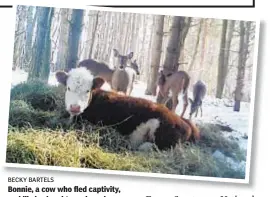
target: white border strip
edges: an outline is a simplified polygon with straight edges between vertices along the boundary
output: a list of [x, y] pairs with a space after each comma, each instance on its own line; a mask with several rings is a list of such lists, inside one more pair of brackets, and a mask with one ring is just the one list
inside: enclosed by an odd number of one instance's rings
[[255, 39], [254, 48], [253, 66], [252, 79], [251, 100], [249, 116], [249, 126], [247, 152], [246, 168], [245, 173], [246, 171], [246, 179], [250, 180], [250, 173], [251, 157], [252, 145], [254, 120], [255, 113], [254, 115], [255, 107], [256, 90], [257, 70], [258, 61], [259, 35], [260, 26], [260, 22], [259, 19], [256, 23]]

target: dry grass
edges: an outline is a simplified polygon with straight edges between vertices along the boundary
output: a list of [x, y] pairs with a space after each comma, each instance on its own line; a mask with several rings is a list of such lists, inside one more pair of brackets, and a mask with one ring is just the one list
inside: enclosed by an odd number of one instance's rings
[[135, 156], [131, 154], [118, 154], [103, 150], [101, 147], [94, 143], [88, 144], [82, 142], [75, 131], [65, 132], [58, 130], [42, 129], [44, 130], [23, 129], [23, 132], [13, 128], [10, 132], [8, 136], [7, 158], [7, 162], [16, 163], [26, 163], [42, 165], [62, 166], [69, 167], [80, 167], [100, 169], [123, 170], [133, 170], [138, 171], [151, 172], [152, 170], [151, 166], [158, 165], [160, 162], [154, 159], [148, 159], [141, 156]]
[[[63, 106], [63, 88], [59, 87], [49, 87], [41, 83], [37, 84], [32, 82], [29, 84], [23, 84], [16, 87], [12, 90], [11, 98], [7, 154], [6, 161], [12, 163], [47, 165], [70, 167], [134, 171], [160, 173], [203, 176], [234, 178], [245, 178], [245, 172], [231, 168], [225, 161], [218, 161], [211, 156], [215, 150], [219, 150], [226, 155], [231, 156], [236, 160], [245, 160], [244, 154], [240, 149], [236, 142], [230, 141], [224, 138], [216, 128], [210, 125], [200, 125], [202, 136], [202, 140], [197, 144], [183, 144], [173, 150], [163, 151], [154, 150], [147, 152], [135, 152], [129, 150], [129, 143], [125, 137], [119, 135], [115, 130], [108, 128], [86, 124], [69, 126], [65, 125], [66, 119], [65, 112], [60, 110]], [[32, 99], [44, 94], [49, 98], [55, 99], [55, 105], [50, 105], [42, 99]], [[39, 105], [36, 101], [33, 107], [33, 100], [41, 102]], [[42, 90], [37, 95], [37, 89]], [[50, 107], [46, 110], [46, 106], [54, 106]]]

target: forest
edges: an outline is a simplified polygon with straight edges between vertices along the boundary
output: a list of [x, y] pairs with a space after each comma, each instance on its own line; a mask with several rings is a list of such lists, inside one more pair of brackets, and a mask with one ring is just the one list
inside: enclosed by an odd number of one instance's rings
[[[208, 18], [202, 18], [118, 12], [27, 6], [17, 6], [13, 61], [12, 70], [13, 76], [9, 120], [9, 129], [7, 155], [7, 162], [94, 168], [139, 171], [233, 178], [244, 178], [247, 152], [250, 102], [253, 98], [251, 94], [253, 75], [253, 63], [256, 23], [252, 21], [243, 21]], [[63, 89], [59, 86], [55, 78], [55, 71], [75, 68], [81, 60], [90, 59], [106, 63], [114, 70], [114, 48], [124, 55], [133, 52], [132, 60], [138, 65], [138, 72], [131, 96], [147, 98], [155, 103], [158, 89], [157, 84], [161, 70], [168, 73], [183, 71], [187, 72], [190, 78], [190, 84], [188, 88], [189, 97], [192, 98], [193, 85], [199, 80], [203, 81], [207, 88], [206, 98], [202, 101], [203, 115], [195, 118], [196, 123], [201, 130], [202, 138], [200, 144], [184, 146], [175, 151], [143, 153], [130, 153], [124, 148], [126, 141], [107, 129], [92, 126], [90, 130], [98, 130], [89, 134], [70, 128], [68, 133], [64, 135], [58, 134], [63, 132], [59, 125], [63, 121], [59, 114], [61, 110]], [[182, 98], [179, 94], [179, 103], [175, 112], [179, 115], [182, 108]], [[80, 153], [76, 152], [80, 146], [86, 146]], [[57, 156], [62, 152], [63, 156], [58, 160]], [[99, 129], [105, 134], [101, 136]], [[33, 148], [36, 143], [39, 148]], [[73, 151], [68, 147], [73, 147]]]

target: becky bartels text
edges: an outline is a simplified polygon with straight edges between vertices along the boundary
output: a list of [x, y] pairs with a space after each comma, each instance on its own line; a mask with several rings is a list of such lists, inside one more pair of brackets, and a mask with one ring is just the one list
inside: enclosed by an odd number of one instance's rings
[[8, 182], [20, 183], [21, 182], [54, 182], [54, 177], [8, 177]]

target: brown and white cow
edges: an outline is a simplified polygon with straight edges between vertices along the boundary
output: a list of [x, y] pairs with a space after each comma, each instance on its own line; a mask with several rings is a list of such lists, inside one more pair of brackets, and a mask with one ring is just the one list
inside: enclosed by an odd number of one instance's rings
[[66, 109], [72, 117], [76, 116], [81, 117], [78, 119], [86, 120], [94, 124], [102, 123], [103, 125], [108, 126], [113, 125], [119, 133], [126, 136], [128, 135], [133, 149], [147, 149], [150, 147], [145, 144], [156, 144], [159, 149], [161, 150], [173, 147], [178, 143], [187, 140], [197, 140], [200, 136], [199, 131], [193, 123], [186, 119], [181, 118], [164, 106], [145, 99], [126, 96], [100, 89], [104, 82], [102, 78], [93, 76], [85, 67], [79, 67], [71, 70], [67, 73], [63, 71], [57, 71], [56, 76], [58, 82], [66, 86], [65, 101]]

